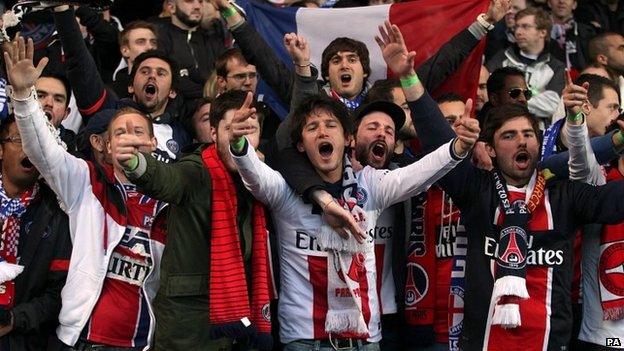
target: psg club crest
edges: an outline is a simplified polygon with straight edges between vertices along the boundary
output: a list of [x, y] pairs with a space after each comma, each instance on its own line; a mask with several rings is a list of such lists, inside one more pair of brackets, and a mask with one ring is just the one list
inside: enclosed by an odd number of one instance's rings
[[619, 242], [610, 245], [604, 249], [601, 255], [599, 267], [600, 267], [600, 279], [601, 287], [605, 289], [616, 299], [620, 299], [624, 297], [624, 243]]
[[516, 226], [511, 226], [503, 229], [501, 232], [499, 243], [500, 248], [505, 250], [499, 255], [499, 264], [505, 268], [514, 269], [523, 269], [526, 264], [526, 257], [522, 252], [526, 252], [527, 244], [527, 234], [523, 228]]
[[[362, 276], [366, 273], [365, 264], [365, 258], [363, 253], [357, 253], [352, 255], [351, 263], [349, 267], [349, 271], [347, 273], [347, 277], [355, 282], [360, 282], [360, 276]], [[343, 270], [341, 269], [338, 270], [338, 275], [341, 280], [346, 283], [346, 281]]]
[[408, 270], [405, 294], [405, 302], [406, 306], [411, 307], [423, 299], [423, 298], [427, 293], [429, 286], [429, 280], [426, 272], [424, 268], [420, 265], [409, 261], [408, 265]]
[[462, 329], [464, 313], [464, 297], [465, 293], [463, 288], [459, 286], [451, 286], [450, 290], [449, 303], [449, 316], [448, 314], [449, 322], [449, 337], [459, 337], [461, 333]]

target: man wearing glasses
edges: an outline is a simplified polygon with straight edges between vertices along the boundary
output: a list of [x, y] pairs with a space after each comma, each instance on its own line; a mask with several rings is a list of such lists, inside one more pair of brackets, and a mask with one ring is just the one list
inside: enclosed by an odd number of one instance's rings
[[[544, 10], [533, 8], [528, 8], [520, 11], [516, 14], [514, 32], [516, 44], [495, 55], [486, 65], [491, 72], [501, 67], [515, 67], [524, 73], [524, 77], [529, 87], [532, 97], [524, 96], [528, 103], [528, 110], [542, 120], [546, 125], [559, 104], [560, 96], [565, 84], [565, 65], [548, 53], [548, 45], [552, 24], [550, 17]], [[517, 89], [509, 92], [514, 95], [516, 100], [521, 94]]]
[[256, 66], [247, 62], [240, 49], [236, 48], [232, 48], [225, 51], [217, 60], [215, 65], [215, 69], [217, 77], [217, 91], [219, 94], [227, 91], [234, 90], [251, 91], [254, 95], [254, 106], [257, 110], [259, 114], [263, 116], [262, 121], [262, 140], [268, 140], [274, 135], [280, 123], [280, 118], [264, 101], [264, 95], [256, 95], [256, 90], [258, 82], [258, 75], [256, 70]]

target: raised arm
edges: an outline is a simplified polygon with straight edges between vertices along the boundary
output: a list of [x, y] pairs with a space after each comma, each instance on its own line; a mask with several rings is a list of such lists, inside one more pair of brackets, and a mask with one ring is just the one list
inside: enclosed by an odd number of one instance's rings
[[[475, 21], [467, 28], [457, 34], [440, 48], [436, 54], [431, 57], [417, 69], [417, 74], [422, 80], [426, 90], [431, 91], [436, 89], [450, 76], [456, 71], [466, 57], [468, 57], [480, 41], [488, 32], [488, 28], [483, 25], [480, 21]], [[509, 10], [510, 6], [510, 0], [491, 0], [489, 7], [482, 20], [492, 26], [502, 19]]]
[[588, 99], [587, 95], [588, 93], [589, 83], [585, 82], [582, 86], [576, 85], [572, 82], [569, 71], [566, 71], [566, 85], [562, 93], [563, 102], [566, 109], [566, 120], [563, 127], [562, 136], [566, 141], [569, 148], [569, 179], [597, 185], [605, 184], [606, 180], [597, 161], [590, 144], [590, 140], [585, 117], [582, 111], [582, 106]]
[[99, 73], [95, 62], [87, 48], [78, 26], [73, 9], [66, 5], [55, 7], [54, 17], [56, 28], [59, 34], [67, 60], [67, 74], [76, 98], [76, 102], [79, 110], [83, 117], [87, 119], [92, 115], [101, 109], [107, 107], [113, 107], [114, 102], [114, 98], [108, 94], [103, 81]]
[[274, 211], [278, 211], [285, 208], [288, 198], [295, 197], [294, 193], [288, 186], [286, 182], [280, 174], [262, 162], [257, 156], [254, 149], [249, 143], [245, 136], [254, 132], [254, 126], [249, 121], [250, 118], [254, 118], [255, 108], [251, 108], [252, 94], [249, 93], [242, 107], [235, 112], [230, 129], [230, 151], [245, 186], [251, 193], [254, 197], [268, 206]]
[[[255, 65], [261, 77], [274, 91], [285, 104], [289, 103], [291, 100], [292, 87], [294, 83], [294, 78], [293, 73], [280, 59], [266, 42], [238, 11], [228, 0], [216, 0], [216, 4], [224, 19], [226, 19], [228, 29], [230, 30], [237, 44], [248, 62]], [[308, 62], [294, 62], [294, 64], [305, 65], [310, 63], [308, 59]]]
[[[412, 121], [418, 134], [423, 152], [427, 153], [431, 152], [455, 137], [455, 133], [443, 116], [436, 103], [425, 90], [413, 67], [413, 62], [416, 52], [408, 52], [402, 34], [397, 26], [386, 22], [383, 26], [379, 26], [380, 35], [375, 38], [381, 50], [387, 65], [401, 80], [401, 85], [410, 109]], [[475, 177], [476, 169], [468, 159], [463, 161], [439, 181], [445, 190], [449, 192], [455, 201], [469, 201], [477, 190], [476, 187], [466, 187]], [[472, 102], [469, 98], [467, 102], [462, 121], [472, 120], [471, 116]]]
[[[128, 140], [117, 143], [118, 147], [112, 150], [113, 156], [122, 166], [126, 175], [131, 182], [137, 185], [142, 194], [172, 204], [179, 205], [191, 200], [198, 186], [210, 186], [210, 181], [203, 171], [204, 167], [200, 158], [195, 155], [191, 155], [184, 157], [177, 162], [170, 164], [158, 161], [152, 155], [140, 153], [135, 154], [125, 147], [136, 148], [135, 144]], [[127, 153], [133, 156], [128, 157]]]
[[57, 142], [49, 126], [50, 125], [37, 100], [34, 91], [34, 85], [49, 60], [44, 57], [35, 68], [33, 64], [33, 41], [29, 39], [27, 45], [22, 37], [18, 38], [10, 44], [4, 56], [7, 67], [7, 73], [13, 90], [12, 98], [17, 125], [19, 129], [24, 151], [32, 163], [42, 175], [64, 204], [67, 211], [71, 212], [80, 201], [89, 183], [89, 169], [86, 162], [71, 155], [61, 146]]

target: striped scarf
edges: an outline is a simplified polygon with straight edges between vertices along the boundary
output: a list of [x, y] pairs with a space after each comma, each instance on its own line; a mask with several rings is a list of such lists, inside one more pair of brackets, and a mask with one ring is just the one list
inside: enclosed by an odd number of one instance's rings
[[13, 305], [15, 296], [15, 288], [13, 279], [23, 271], [23, 266], [18, 265], [18, 252], [21, 217], [26, 211], [27, 207], [36, 196], [39, 188], [38, 183], [28, 189], [18, 198], [10, 198], [6, 193], [0, 175], [0, 221], [2, 224], [2, 234], [0, 250], [0, 283], [5, 286], [0, 295], [0, 306], [6, 306], [10, 307]]
[[202, 154], [202, 160], [211, 177], [212, 193], [212, 229], [210, 235], [210, 262], [209, 319], [212, 327], [211, 334], [214, 339], [225, 337], [236, 339], [250, 337], [252, 345], [261, 350], [272, 350], [270, 315], [271, 286], [269, 261], [268, 234], [262, 205], [255, 200], [252, 207], [253, 233], [251, 267], [251, 289], [248, 288], [237, 222], [237, 191], [231, 176], [218, 155], [214, 144], [205, 149]]

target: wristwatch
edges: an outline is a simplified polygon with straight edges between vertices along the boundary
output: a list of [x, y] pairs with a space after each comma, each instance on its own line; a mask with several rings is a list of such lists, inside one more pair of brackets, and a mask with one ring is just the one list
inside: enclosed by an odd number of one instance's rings
[[492, 24], [485, 19], [486, 15], [483, 13], [482, 13], [477, 16], [477, 22], [484, 27], [487, 31], [491, 31], [494, 27], [494, 24]]

